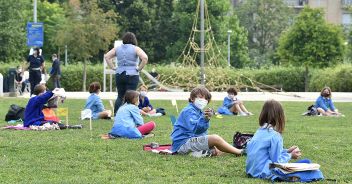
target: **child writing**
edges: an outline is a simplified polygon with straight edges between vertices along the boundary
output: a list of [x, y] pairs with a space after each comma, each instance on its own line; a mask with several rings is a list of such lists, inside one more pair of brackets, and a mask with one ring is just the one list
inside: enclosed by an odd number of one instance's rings
[[35, 96], [29, 99], [28, 103], [26, 106], [24, 116], [24, 127], [28, 127], [33, 125], [36, 126], [40, 126], [48, 122], [44, 120], [44, 115], [42, 111], [43, 108], [50, 98], [53, 97], [54, 93], [59, 91], [59, 88], [56, 88], [52, 91], [46, 91], [46, 86], [43, 84], [37, 84], [33, 89], [33, 93]]
[[342, 115], [342, 114], [338, 112], [333, 103], [331, 97], [331, 89], [328, 87], [324, 87], [321, 91], [321, 93], [319, 97], [318, 97], [316, 101], [315, 106], [317, 109], [318, 113], [324, 116], [338, 116]]
[[100, 83], [98, 82], [94, 82], [90, 84], [89, 89], [89, 93], [91, 94], [88, 98], [85, 105], [84, 109], [90, 109], [92, 112], [92, 119], [110, 119], [111, 117], [111, 113], [113, 113], [109, 110], [105, 110], [104, 106], [100, 97], [98, 96], [100, 92], [101, 88]]
[[138, 107], [139, 99], [139, 93], [132, 90], [128, 90], [125, 95], [124, 99], [125, 103], [124, 105], [120, 107], [116, 114], [114, 124], [110, 133], [106, 135], [103, 135], [102, 139], [109, 139], [119, 137], [134, 139], [143, 138], [143, 136], [149, 134], [156, 126], [154, 122], [143, 123], [143, 119], [141, 115], [140, 116], [140, 111]]
[[[288, 163], [292, 159], [298, 159], [301, 155], [300, 149], [296, 146], [292, 146], [288, 149], [284, 149], [283, 144], [283, 139], [281, 134], [283, 133], [285, 126], [285, 116], [284, 111], [280, 103], [274, 100], [266, 101], [262, 109], [259, 119], [259, 124], [260, 128], [256, 132], [251, 140], [247, 144], [246, 153], [247, 151], [246, 169], [246, 173], [251, 177], [259, 178], [264, 179], [270, 179], [274, 180], [277, 176], [273, 175], [271, 170], [269, 168], [269, 163]], [[309, 160], [304, 160], [304, 162], [309, 163]]]
[[224, 99], [223, 106], [218, 109], [218, 113], [220, 114], [229, 115], [237, 115], [244, 116], [253, 115], [252, 113], [247, 110], [243, 103], [237, 96], [238, 93], [236, 89], [232, 87], [231, 87], [227, 90], [227, 94], [228, 94]]
[[202, 111], [207, 105], [211, 99], [211, 94], [206, 88], [202, 87], [197, 87], [191, 91], [189, 101], [189, 105], [184, 108], [181, 112], [177, 120], [174, 125], [172, 135], [171, 133], [172, 145], [172, 152], [179, 154], [186, 154], [190, 153], [194, 156], [199, 157], [220, 155], [223, 152], [239, 155], [242, 153], [242, 150], [236, 148], [229, 144], [221, 137], [217, 135], [208, 135], [207, 131], [209, 127], [210, 119], [214, 112], [210, 109]]

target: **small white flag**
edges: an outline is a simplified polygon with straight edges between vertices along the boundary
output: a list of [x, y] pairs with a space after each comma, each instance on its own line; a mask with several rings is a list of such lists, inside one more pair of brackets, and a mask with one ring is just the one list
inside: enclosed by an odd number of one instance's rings
[[173, 106], [175, 106], [177, 113], [179, 112], [177, 104], [176, 99], [172, 99], [171, 102]]

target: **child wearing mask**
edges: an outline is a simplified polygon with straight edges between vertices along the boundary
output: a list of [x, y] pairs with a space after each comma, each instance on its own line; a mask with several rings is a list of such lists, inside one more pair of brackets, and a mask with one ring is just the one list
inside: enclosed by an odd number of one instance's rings
[[244, 105], [243, 101], [240, 100], [237, 96], [238, 93], [236, 89], [232, 87], [231, 87], [227, 90], [227, 94], [228, 94], [224, 99], [223, 106], [218, 109], [218, 113], [220, 114], [229, 115], [235, 115], [244, 116], [253, 115], [253, 113], [249, 112]]
[[338, 116], [342, 115], [342, 114], [338, 112], [333, 103], [331, 97], [331, 89], [328, 87], [324, 87], [321, 91], [321, 93], [319, 97], [317, 99], [315, 103], [315, 107], [317, 108], [318, 113], [324, 116]]
[[139, 93], [129, 89], [126, 93], [124, 98], [125, 104], [119, 108], [115, 117], [115, 121], [110, 133], [101, 137], [104, 139], [111, 139], [119, 137], [133, 139], [137, 139], [142, 138], [146, 135], [150, 133], [156, 126], [154, 122], [152, 121], [144, 124], [142, 116], [140, 115], [140, 111], [138, 107], [139, 101]]
[[210, 119], [214, 113], [211, 109], [203, 110], [207, 105], [211, 99], [211, 95], [209, 91], [204, 87], [197, 87], [191, 91], [189, 101], [189, 105], [184, 108], [181, 112], [177, 120], [174, 124], [173, 131], [171, 135], [172, 143], [172, 152], [179, 154], [190, 154], [196, 157], [213, 156], [219, 155], [224, 152], [229, 153], [236, 155], [242, 155], [242, 150], [234, 147], [226, 142], [223, 138], [215, 134], [209, 136], [207, 132], [210, 123]]

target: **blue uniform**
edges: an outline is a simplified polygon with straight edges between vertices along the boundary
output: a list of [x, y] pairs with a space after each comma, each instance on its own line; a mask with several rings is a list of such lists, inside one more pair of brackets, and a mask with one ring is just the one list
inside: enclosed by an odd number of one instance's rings
[[139, 106], [138, 104], [139, 109], [141, 109], [145, 107], [151, 107], [149, 108], [153, 109], [153, 106], [151, 105], [149, 100], [148, 97], [144, 97], [144, 101], [143, 102], [141, 96], [139, 99]]
[[33, 94], [34, 88], [36, 85], [40, 83], [41, 79], [41, 68], [40, 68], [44, 62], [44, 58], [43, 57], [39, 55], [36, 58], [34, 55], [30, 55], [27, 59], [27, 62], [29, 62], [29, 80], [31, 87], [31, 95]]
[[235, 100], [228, 97], [225, 97], [223, 103], [223, 105], [219, 108], [218, 109], [218, 113], [220, 114], [229, 115], [233, 115], [233, 114], [230, 110], [230, 109], [235, 103], [237, 99], [237, 97]]
[[316, 101], [315, 106], [317, 108], [321, 108], [325, 111], [327, 111], [329, 108], [331, 111], [335, 111], [335, 108], [333, 103], [331, 99], [332, 98], [326, 98], [322, 96], [319, 96]]
[[272, 176], [271, 171], [269, 168], [269, 164], [273, 162], [280, 163], [287, 163], [291, 158], [291, 154], [286, 151], [288, 150], [283, 148], [283, 140], [281, 134], [276, 131], [272, 128], [259, 128], [254, 135], [252, 139], [248, 142], [247, 147], [246, 173], [255, 178], [270, 179]]
[[25, 109], [24, 119], [24, 127], [28, 127], [31, 125], [41, 125], [44, 120], [44, 115], [42, 111], [42, 110], [44, 106], [47, 102], [53, 95], [54, 94], [50, 91], [47, 92], [41, 95], [30, 98], [27, 105]]
[[85, 109], [91, 109], [92, 113], [92, 118], [95, 119], [99, 119], [99, 113], [104, 111], [104, 109], [105, 109], [101, 99], [100, 98], [97, 94], [93, 93], [91, 93], [91, 94], [88, 98], [86, 102]]
[[142, 138], [142, 134], [140, 132], [137, 128], [137, 126], [140, 126], [144, 124], [142, 116], [140, 115], [140, 111], [138, 107], [137, 106], [133, 104], [129, 104], [125, 103], [124, 105], [120, 107], [116, 114], [114, 124], [110, 133], [112, 135], [118, 137], [123, 137], [127, 138], [134, 139]]
[[208, 120], [204, 117], [204, 113], [192, 103], [188, 103], [190, 104], [184, 108], [181, 112], [177, 120], [174, 125], [172, 135], [171, 133], [172, 145], [172, 152], [177, 152], [181, 146], [187, 142], [187, 140], [193, 137], [197, 137], [207, 135], [207, 130], [209, 127], [209, 120]]

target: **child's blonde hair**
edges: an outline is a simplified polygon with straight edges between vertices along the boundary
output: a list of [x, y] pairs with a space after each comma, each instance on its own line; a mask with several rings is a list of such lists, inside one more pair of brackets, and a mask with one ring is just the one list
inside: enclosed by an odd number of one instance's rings
[[284, 131], [285, 125], [285, 116], [284, 111], [282, 105], [278, 102], [274, 100], [269, 100], [265, 102], [262, 108], [262, 110], [259, 117], [259, 124], [260, 126], [264, 126], [265, 123], [272, 126], [274, 129], [280, 133], [281, 133]]

